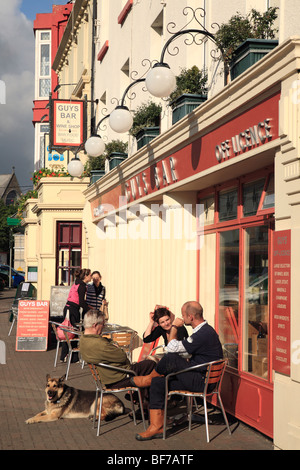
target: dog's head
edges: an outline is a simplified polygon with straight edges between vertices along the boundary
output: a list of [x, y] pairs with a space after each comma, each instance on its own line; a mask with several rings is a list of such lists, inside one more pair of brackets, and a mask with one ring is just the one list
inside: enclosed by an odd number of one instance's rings
[[63, 386], [63, 382], [65, 378], [65, 375], [59, 378], [53, 378], [48, 374], [47, 373], [46, 379], [47, 381], [45, 390], [47, 399], [50, 402], [54, 402], [58, 400], [61, 396], [63, 392], [64, 387]]

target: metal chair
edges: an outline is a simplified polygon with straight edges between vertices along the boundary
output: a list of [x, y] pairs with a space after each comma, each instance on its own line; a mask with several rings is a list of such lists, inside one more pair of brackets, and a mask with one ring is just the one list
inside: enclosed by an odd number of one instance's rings
[[134, 338], [138, 335], [136, 331], [121, 331], [119, 332], [112, 332], [111, 337], [111, 339], [115, 342], [126, 352], [128, 358], [132, 363], [132, 355]]
[[101, 383], [101, 379], [98, 371], [97, 366], [125, 373], [129, 375], [137, 375], [134, 371], [102, 363], [95, 364], [87, 363], [90, 369], [96, 385], [96, 392], [95, 407], [93, 421], [93, 427], [95, 427], [96, 416], [97, 412], [97, 405], [99, 393], [100, 393], [100, 402], [98, 420], [97, 432], [97, 436], [100, 436], [101, 416], [103, 397], [104, 394], [113, 393], [128, 392], [130, 393], [132, 413], [133, 413], [133, 420], [135, 425], [137, 424], [136, 419], [133, 397], [132, 396], [132, 392], [137, 392], [138, 394], [139, 402], [144, 428], [146, 431], [146, 425], [144, 415], [142, 399], [141, 393], [139, 388], [135, 386], [124, 387], [118, 388], [107, 388]]
[[9, 337], [13, 329], [15, 323], [18, 318], [18, 305], [20, 300], [33, 300], [33, 298], [31, 297], [27, 297], [23, 296], [25, 297], [19, 297], [14, 299], [11, 309], [12, 321], [12, 323], [8, 333], [8, 335]]
[[[194, 399], [197, 397], [203, 398], [207, 442], [209, 442], [208, 419], [206, 398], [216, 395], [219, 402], [226, 426], [230, 436], [231, 433], [226, 414], [223, 405], [220, 394], [221, 385], [225, 370], [227, 360], [218, 360], [190, 367], [186, 369], [176, 372], [167, 375], [165, 379], [165, 406], [163, 434], [163, 439], [166, 439], [167, 406], [168, 398], [173, 395], [177, 395], [186, 396], [188, 404], [189, 427], [189, 431], [191, 430], [192, 408]], [[204, 367], [207, 367], [205, 378], [204, 389], [202, 392], [194, 392], [182, 390], [169, 391], [169, 381], [173, 376], [197, 370]], [[210, 385], [214, 386], [213, 390], [209, 391]]]
[[66, 339], [63, 339], [63, 340], [58, 337], [57, 330], [57, 326], [60, 326], [60, 324], [52, 321], [49, 321], [49, 322], [51, 325], [55, 335], [57, 343], [56, 350], [55, 358], [54, 363], [54, 367], [56, 367], [57, 363], [59, 348], [61, 343], [65, 343], [66, 341]]
[[68, 351], [67, 368], [65, 380], [66, 379], [67, 381], [68, 377], [69, 371], [73, 352], [78, 352], [79, 354], [80, 350], [79, 347], [73, 346], [71, 342], [75, 340], [69, 338], [68, 333], [72, 333], [78, 336], [78, 338], [81, 334], [81, 332], [77, 330], [63, 326], [64, 327], [60, 326], [60, 328], [64, 333], [68, 346], [69, 352]]

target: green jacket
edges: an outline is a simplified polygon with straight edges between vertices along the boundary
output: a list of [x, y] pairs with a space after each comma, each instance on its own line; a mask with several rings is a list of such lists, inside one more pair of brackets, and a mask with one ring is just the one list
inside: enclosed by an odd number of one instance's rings
[[[100, 362], [114, 366], [130, 369], [130, 362], [124, 350], [112, 343], [112, 340], [98, 335], [89, 335], [83, 334], [80, 338], [80, 352], [84, 362], [96, 364]], [[124, 373], [110, 369], [97, 367], [101, 380], [102, 384], [111, 384], [119, 381], [127, 377]]]

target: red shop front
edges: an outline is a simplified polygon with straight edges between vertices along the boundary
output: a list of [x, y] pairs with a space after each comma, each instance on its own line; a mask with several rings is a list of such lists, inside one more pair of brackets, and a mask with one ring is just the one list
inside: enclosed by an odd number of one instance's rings
[[[273, 304], [274, 252], [273, 248], [275, 232], [274, 213], [275, 208], [274, 187], [274, 162], [276, 146], [278, 139], [278, 110], [280, 93], [277, 93], [213, 131], [207, 136], [202, 137], [199, 162], [203, 157], [202, 166], [207, 167], [207, 156], [213, 153], [220, 170], [231, 159], [231, 172], [234, 177], [227, 179], [220, 177], [223, 171], [217, 172], [213, 185], [203, 188], [198, 194], [198, 203], [204, 206], [204, 224], [201, 233], [206, 247], [213, 239], [215, 287], [215, 326], [218, 331], [228, 365], [222, 388], [223, 401], [227, 412], [260, 431], [268, 436], [273, 437], [273, 376], [272, 354]], [[199, 285], [205, 272], [208, 258], [204, 250], [199, 249]], [[253, 157], [253, 165], [244, 165], [249, 151]], [[275, 144], [266, 154], [265, 149], [271, 143]], [[199, 301], [203, 298], [199, 287]]]
[[[146, 167], [119, 186], [95, 200], [92, 210], [99, 204], [117, 204], [124, 195], [126, 203], [131, 204], [145, 197], [151, 200], [159, 190], [172, 193], [174, 185], [194, 194], [195, 188], [198, 193], [198, 204], [203, 205], [203, 223], [199, 229], [199, 236], [204, 238], [204, 248], [199, 240], [197, 284], [199, 302], [212, 305], [207, 299], [208, 292], [200, 290], [207, 271], [214, 272], [208, 290], [213, 290], [215, 313], [215, 327], [219, 334], [228, 363], [222, 389], [223, 400], [227, 412], [272, 438], [273, 432], [273, 415], [272, 314], [273, 245], [275, 233], [274, 213], [275, 209], [274, 186], [274, 157], [280, 145], [278, 126], [280, 91], [273, 90], [269, 95], [246, 104], [223, 119], [221, 124], [216, 123], [184, 147]], [[209, 244], [210, 250], [204, 251]]]

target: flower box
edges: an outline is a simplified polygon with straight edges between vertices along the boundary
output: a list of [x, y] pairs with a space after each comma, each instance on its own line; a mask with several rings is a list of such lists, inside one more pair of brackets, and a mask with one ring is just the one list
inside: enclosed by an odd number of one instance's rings
[[170, 105], [173, 109], [172, 120], [172, 124], [174, 124], [191, 112], [201, 104], [207, 100], [207, 95], [197, 94], [191, 94], [185, 93], [187, 94], [183, 94], [176, 99], [171, 102]]
[[90, 173], [90, 184], [91, 184], [95, 183], [98, 179], [105, 175], [105, 170], [91, 170]]
[[152, 140], [159, 135], [160, 131], [160, 127], [158, 126], [154, 126], [156, 127], [146, 127], [142, 129], [138, 132], [136, 136], [137, 144], [137, 149], [139, 149], [148, 144]]
[[110, 154], [109, 163], [109, 170], [111, 170], [116, 167], [125, 160], [128, 156], [127, 154], [119, 152], [113, 152]]
[[247, 39], [235, 50], [234, 56], [230, 63], [230, 70], [231, 80], [235, 79], [269, 52], [275, 48], [278, 44], [278, 40], [258, 39]]

